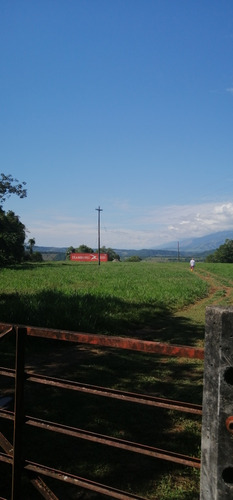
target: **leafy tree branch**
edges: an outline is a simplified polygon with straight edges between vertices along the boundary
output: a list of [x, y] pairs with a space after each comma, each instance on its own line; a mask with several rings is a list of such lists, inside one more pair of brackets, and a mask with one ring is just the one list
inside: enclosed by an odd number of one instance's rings
[[13, 194], [15, 194], [21, 198], [25, 198], [27, 195], [27, 191], [24, 186], [27, 184], [24, 182], [20, 183], [18, 180], [13, 178], [12, 175], [6, 175], [2, 172], [0, 175], [0, 208], [6, 200], [8, 198]]

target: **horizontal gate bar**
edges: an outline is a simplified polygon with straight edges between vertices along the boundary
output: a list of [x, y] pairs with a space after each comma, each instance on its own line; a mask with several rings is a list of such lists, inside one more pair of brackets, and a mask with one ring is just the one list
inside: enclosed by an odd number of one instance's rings
[[[132, 393], [103, 387], [86, 384], [80, 384], [82, 383], [52, 377], [39, 375], [30, 371], [25, 371], [28, 381], [71, 390], [74, 390], [91, 394], [119, 399], [123, 401], [127, 401], [132, 402], [174, 410], [198, 415], [202, 415], [202, 407], [201, 405], [151, 396], [143, 394]], [[11, 369], [5, 369], [0, 366], [0, 375], [3, 375], [11, 377], [15, 377], [15, 370]]]
[[0, 367], [0, 375], [6, 376], [8, 377], [15, 378], [15, 369], [6, 368], [4, 367]]
[[14, 412], [8, 410], [2, 409], [0, 409], [0, 417], [10, 420], [14, 421]]
[[74, 390], [91, 394], [118, 399], [125, 401], [132, 402], [174, 410], [200, 415], [202, 414], [202, 409], [201, 405], [172, 400], [148, 395], [123, 391], [97, 386], [61, 379], [53, 377], [43, 376], [34, 373], [30, 371], [26, 371], [27, 380], [29, 381], [70, 390]]
[[200, 468], [200, 458], [191, 457], [181, 454], [153, 447], [120, 439], [84, 430], [47, 421], [28, 416], [26, 418], [26, 424], [36, 427], [45, 429], [46, 430], [59, 433], [94, 442], [118, 448], [164, 460], [173, 462], [192, 467]]
[[[197, 359], [204, 359], [204, 349], [196, 347], [177, 345], [164, 343], [153, 341], [145, 341], [124, 337], [102, 335], [79, 332], [73, 332], [62, 330], [47, 329], [21, 325], [17, 325], [17, 328], [26, 328], [29, 336], [60, 340], [78, 343], [95, 345], [139, 351], [148, 353], [152, 353], [171, 356], [176, 356]], [[8, 331], [14, 330], [14, 325], [0, 323], [0, 331], [5, 328], [3, 334], [8, 333]]]
[[[174, 452], [168, 451], [153, 447], [128, 441], [110, 437], [92, 432], [63, 425], [29, 416], [25, 416], [25, 423], [28, 425], [44, 429], [50, 431], [68, 435], [106, 445], [111, 446], [146, 455], [163, 460], [169, 461], [196, 468], [200, 468], [200, 459], [195, 457], [191, 457]], [[2, 410], [0, 412], [0, 417], [13, 420], [14, 416], [13, 412]]]
[[4, 462], [12, 465], [13, 463], [13, 457], [1, 452], [0, 453], [0, 462]]
[[[125, 337], [91, 334], [80, 332], [73, 332], [62, 330], [47, 329], [22, 325], [17, 325], [17, 328], [27, 328], [27, 335], [31, 336], [51, 339], [68, 341], [77, 343], [97, 345], [101, 346], [119, 348], [133, 350], [150, 353], [154, 353], [163, 355], [184, 357], [196, 359], [204, 359], [204, 348], [170, 344], [153, 341], [145, 341]], [[0, 323], [0, 332], [2, 331], [3, 335], [15, 329], [14, 325], [4, 323]]]
[[152, 341], [145, 341], [124, 337], [90, 334], [78, 332], [72, 332], [60, 330], [45, 329], [27, 326], [27, 333], [29, 336], [40, 337], [86, 344], [125, 349], [139, 351], [149, 353], [154, 353], [163, 355], [184, 357], [198, 359], [204, 359], [204, 349], [187, 346], [182, 346], [158, 342]]
[[120, 500], [132, 500], [130, 499], [139, 500], [146, 500], [145, 498], [116, 489], [93, 481], [58, 470], [52, 469], [48, 467], [28, 461], [25, 461], [25, 469], [31, 471], [57, 479], [70, 484], [73, 484], [82, 488], [88, 489]]

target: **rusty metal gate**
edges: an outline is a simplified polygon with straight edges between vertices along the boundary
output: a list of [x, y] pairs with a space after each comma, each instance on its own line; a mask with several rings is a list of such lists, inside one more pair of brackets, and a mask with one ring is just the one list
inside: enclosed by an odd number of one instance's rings
[[185, 455], [100, 434], [46, 420], [33, 417], [25, 414], [24, 405], [24, 386], [25, 382], [41, 384], [47, 387], [56, 387], [128, 402], [198, 415], [202, 414], [202, 409], [199, 405], [136, 393], [115, 390], [105, 387], [85, 384], [73, 381], [40, 375], [25, 369], [25, 351], [28, 339], [34, 337], [88, 345], [114, 348], [168, 356], [175, 356], [202, 360], [204, 356], [204, 349], [129, 338], [38, 328], [26, 326], [18, 326], [0, 323], [0, 340], [7, 336], [15, 336], [16, 342], [15, 369], [0, 367], [0, 375], [14, 379], [14, 411], [0, 407], [0, 417], [13, 422], [14, 425], [12, 443], [0, 432], [0, 446], [3, 451], [0, 454], [0, 461], [10, 465], [12, 472], [11, 500], [22, 500], [21, 491], [22, 477], [28, 474], [31, 482], [43, 498], [50, 500], [58, 500], [56, 496], [45, 482], [45, 478], [49, 477], [112, 498], [124, 500], [143, 498], [133, 494], [129, 493], [59, 470], [29, 460], [22, 454], [24, 430], [27, 426], [101, 444], [107, 446], [172, 462], [191, 467], [200, 468], [200, 459]]

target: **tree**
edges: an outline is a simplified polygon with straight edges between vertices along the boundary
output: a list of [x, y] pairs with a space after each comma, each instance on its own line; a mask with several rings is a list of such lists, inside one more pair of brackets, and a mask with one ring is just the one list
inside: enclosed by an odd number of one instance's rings
[[133, 255], [125, 259], [125, 262], [140, 262], [143, 260], [137, 255]]
[[24, 224], [20, 222], [19, 217], [12, 211], [8, 211], [6, 214], [0, 207], [0, 264], [2, 265], [10, 263], [21, 262], [24, 256], [24, 243], [25, 239], [26, 231]]
[[24, 182], [20, 183], [10, 175], [6, 175], [1, 172], [0, 179], [0, 264], [2, 265], [10, 263], [19, 262], [24, 258], [24, 244], [26, 232], [25, 226], [20, 221], [18, 216], [12, 211], [5, 212], [2, 207], [4, 202], [13, 194], [15, 194], [21, 198], [25, 198], [27, 194], [25, 187], [26, 183]]
[[224, 244], [220, 245], [218, 249], [212, 254], [208, 255], [206, 258], [206, 262], [233, 263], [233, 240], [227, 239], [226, 239]]
[[107, 248], [104, 246], [100, 248], [100, 252], [103, 253], [109, 254], [108, 255], [108, 260], [111, 261], [115, 259], [118, 260], [120, 260], [120, 256], [111, 248]]
[[66, 253], [66, 259], [69, 260], [70, 258], [70, 254], [75, 252], [75, 248], [72, 246], [71, 246], [67, 248]]
[[35, 238], [32, 238], [28, 240], [27, 247], [26, 247], [29, 252], [25, 252], [24, 259], [24, 260], [29, 261], [37, 262], [41, 262], [43, 261], [43, 257], [41, 253], [41, 252], [36, 251], [35, 253], [33, 250], [35, 243], [36, 243]]
[[35, 251], [35, 253], [34, 251], [30, 257], [30, 261], [35, 262], [43, 262], [43, 257], [41, 252], [37, 251]]
[[34, 254], [33, 253], [33, 247], [34, 247], [36, 242], [35, 239], [36, 238], [30, 238], [28, 241], [28, 246], [30, 255]]
[[93, 253], [93, 249], [84, 244], [81, 245], [77, 248], [74, 250], [78, 253]]
[[68, 247], [68, 249], [66, 251], [66, 259], [70, 260], [70, 254], [73, 253], [93, 253], [93, 249], [84, 244], [83, 244], [78, 247], [79, 248], [75, 248], [72, 246]]
[[15, 194], [21, 198], [25, 198], [27, 196], [27, 192], [25, 188], [23, 187], [27, 184], [25, 182], [19, 183], [18, 179], [14, 179], [11, 175], [6, 175], [2, 173], [1, 172], [0, 183], [0, 207], [2, 208], [3, 203], [12, 195], [10, 194]]

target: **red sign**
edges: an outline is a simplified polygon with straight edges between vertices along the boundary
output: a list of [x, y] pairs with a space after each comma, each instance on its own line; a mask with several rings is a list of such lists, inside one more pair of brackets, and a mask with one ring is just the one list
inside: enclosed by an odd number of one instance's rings
[[[98, 262], [99, 258], [99, 254], [97, 253], [71, 253], [70, 255], [70, 259], [71, 261], [88, 262]], [[105, 254], [101, 253], [100, 256], [100, 260], [101, 262], [105, 262], [108, 261], [108, 254]]]

